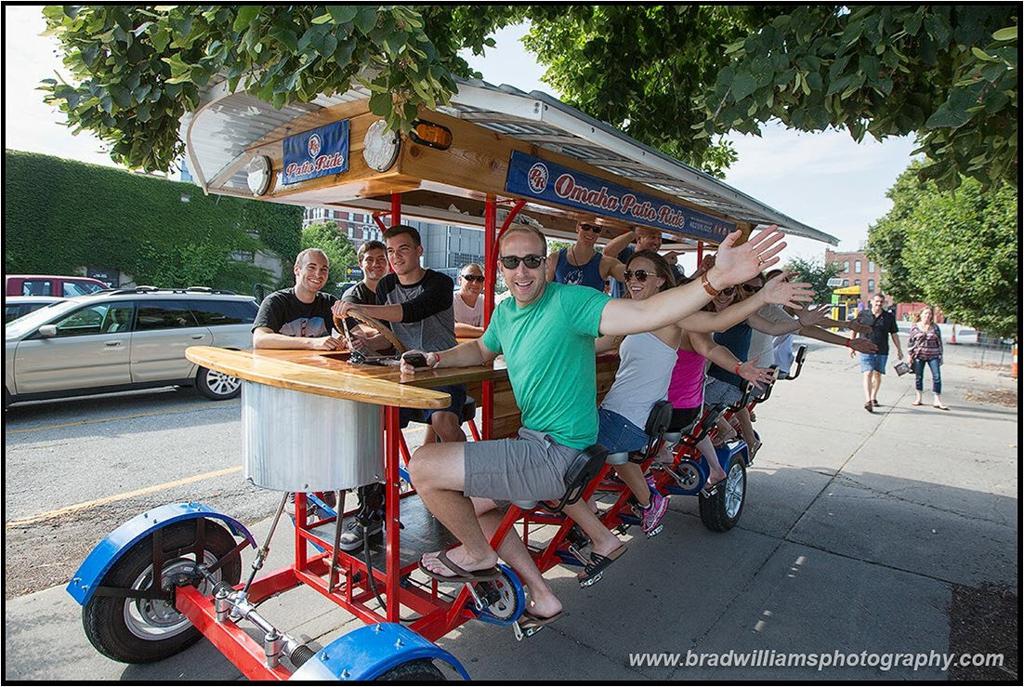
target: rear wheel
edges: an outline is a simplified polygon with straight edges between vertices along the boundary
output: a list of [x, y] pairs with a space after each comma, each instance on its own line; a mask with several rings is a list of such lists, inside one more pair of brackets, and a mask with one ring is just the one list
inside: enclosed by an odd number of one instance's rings
[[[129, 663], [145, 663], [164, 659], [180, 651], [197, 641], [201, 636], [188, 619], [166, 601], [152, 599], [122, 598], [94, 595], [83, 608], [83, 626], [88, 639], [100, 653], [114, 660]], [[123, 589], [144, 590], [150, 587], [153, 574], [153, 540], [151, 535], [141, 540], [113, 565], [101, 582], [103, 586]], [[191, 571], [196, 560], [194, 549], [197, 523], [193, 520], [173, 524], [161, 530], [162, 549], [167, 552], [189, 551], [167, 556], [162, 566], [160, 587], [169, 591], [174, 576]], [[206, 521], [202, 564], [211, 565], [234, 549], [237, 544], [229, 532], [218, 524]], [[235, 552], [213, 576], [219, 581], [234, 586], [241, 577], [241, 556]], [[206, 593], [210, 592], [210, 582], [204, 582], [199, 588]]]
[[197, 373], [196, 384], [197, 388], [201, 394], [213, 400], [227, 400], [237, 397], [241, 391], [241, 379], [217, 371], [201, 367]]
[[741, 515], [745, 501], [746, 483], [746, 468], [741, 454], [737, 453], [732, 458], [726, 470], [727, 476], [723, 483], [719, 485], [714, 494], [709, 497], [699, 494], [699, 509], [701, 520], [708, 529], [719, 532], [727, 531], [736, 525]]
[[401, 665], [377, 677], [375, 681], [406, 682], [423, 683], [447, 681], [444, 673], [428, 660], [416, 660]]

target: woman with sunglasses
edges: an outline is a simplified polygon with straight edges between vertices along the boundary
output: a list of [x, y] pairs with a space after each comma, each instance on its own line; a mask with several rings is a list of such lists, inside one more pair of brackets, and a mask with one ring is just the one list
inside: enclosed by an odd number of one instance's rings
[[[649, 439], [643, 429], [655, 403], [667, 397], [671, 377], [667, 372], [676, 366], [681, 339], [687, 330], [707, 331], [728, 326], [750, 316], [754, 310], [773, 298], [785, 303], [810, 300], [811, 296], [806, 284], [789, 284], [780, 279], [758, 299], [727, 314], [696, 313], [679, 322], [648, 332], [621, 337], [600, 337], [596, 343], [597, 353], [619, 348], [620, 363], [614, 382], [600, 405], [598, 442], [612, 453], [638, 451], [645, 447]], [[666, 260], [653, 251], [641, 251], [631, 258], [623, 275], [630, 298], [639, 302], [676, 285], [673, 274]], [[642, 531], [649, 534], [658, 527], [667, 509], [667, 499], [653, 487], [653, 480], [646, 479], [637, 463], [627, 463], [615, 468], [618, 475], [630, 488], [637, 502]]]
[[561, 283], [588, 286], [604, 292], [607, 279], [613, 277], [621, 281], [625, 266], [614, 257], [602, 255], [596, 251], [596, 243], [601, 234], [601, 228], [595, 224], [581, 221], [577, 226], [577, 240], [571, 246], [549, 254], [547, 260], [547, 280]]

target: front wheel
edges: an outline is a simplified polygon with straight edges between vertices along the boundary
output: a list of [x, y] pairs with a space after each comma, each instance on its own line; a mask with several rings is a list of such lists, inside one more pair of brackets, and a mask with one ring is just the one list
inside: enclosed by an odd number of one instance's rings
[[741, 515], [745, 501], [746, 485], [746, 470], [742, 454], [738, 453], [731, 458], [727, 471], [727, 477], [711, 497], [706, 497], [703, 493], [699, 495], [699, 511], [701, 519], [705, 526], [712, 531], [721, 532], [727, 531], [736, 525]]
[[241, 379], [207, 368], [200, 367], [196, 380], [196, 386], [200, 393], [211, 400], [226, 400], [234, 398], [240, 394], [241, 386]]
[[428, 660], [414, 660], [396, 667], [377, 677], [374, 681], [384, 681], [420, 683], [434, 683], [447, 681], [444, 673]]
[[[83, 608], [83, 624], [86, 635], [98, 652], [114, 660], [127, 663], [145, 663], [164, 659], [193, 644], [202, 636], [186, 617], [178, 612], [171, 603], [159, 600], [94, 595]], [[196, 522], [192, 520], [173, 524], [161, 530], [161, 541], [166, 557], [162, 566], [161, 587], [168, 591], [175, 575], [191, 572], [195, 564]], [[107, 587], [137, 590], [149, 589], [153, 574], [153, 540], [151, 534], [133, 546], [105, 575], [101, 584]], [[209, 566], [230, 553], [237, 544], [229, 532], [218, 524], [206, 521], [202, 563]], [[239, 582], [241, 575], [241, 557], [236, 551], [213, 576], [219, 581], [233, 586]], [[211, 582], [205, 581], [199, 588], [205, 593], [210, 592]]]

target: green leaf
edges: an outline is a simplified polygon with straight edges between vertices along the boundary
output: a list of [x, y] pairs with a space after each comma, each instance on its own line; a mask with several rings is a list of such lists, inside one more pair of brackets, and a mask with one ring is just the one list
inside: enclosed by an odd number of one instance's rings
[[1018, 27], [1015, 25], [998, 30], [992, 34], [993, 39], [1000, 41], [1006, 41], [1015, 40], [1018, 35]]
[[377, 21], [377, 13], [374, 6], [362, 5], [358, 9], [354, 22], [357, 29], [364, 35], [368, 34], [376, 25]]
[[973, 55], [980, 60], [992, 62], [992, 61], [996, 61], [996, 58], [988, 54], [983, 50], [975, 46], [970, 49]]
[[231, 29], [237, 32], [247, 29], [258, 16], [263, 7], [259, 5], [241, 5], [239, 8]]
[[738, 101], [744, 99], [755, 91], [757, 87], [756, 79], [748, 72], [740, 72], [732, 79], [731, 86], [731, 91], [734, 101]]
[[332, 16], [330, 13], [326, 13], [312, 19], [312, 23], [318, 25], [325, 24], [332, 21]]
[[359, 5], [330, 5], [326, 10], [330, 12], [335, 24], [347, 24], [353, 20], [359, 12]]

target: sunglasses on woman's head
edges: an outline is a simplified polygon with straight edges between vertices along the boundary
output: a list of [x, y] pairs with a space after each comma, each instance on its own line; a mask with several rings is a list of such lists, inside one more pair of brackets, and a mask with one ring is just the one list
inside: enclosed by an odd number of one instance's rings
[[483, 282], [485, 278], [481, 275], [462, 274], [462, 278], [470, 282]]
[[623, 274], [624, 280], [628, 282], [635, 277], [638, 282], [645, 283], [649, 277], [653, 277], [655, 275], [643, 269], [636, 270], [626, 270]]
[[545, 260], [545, 256], [532, 254], [521, 257], [513, 255], [507, 256], [501, 256], [499, 259], [502, 265], [507, 269], [512, 270], [517, 268], [521, 261], [528, 269], [536, 269]]

